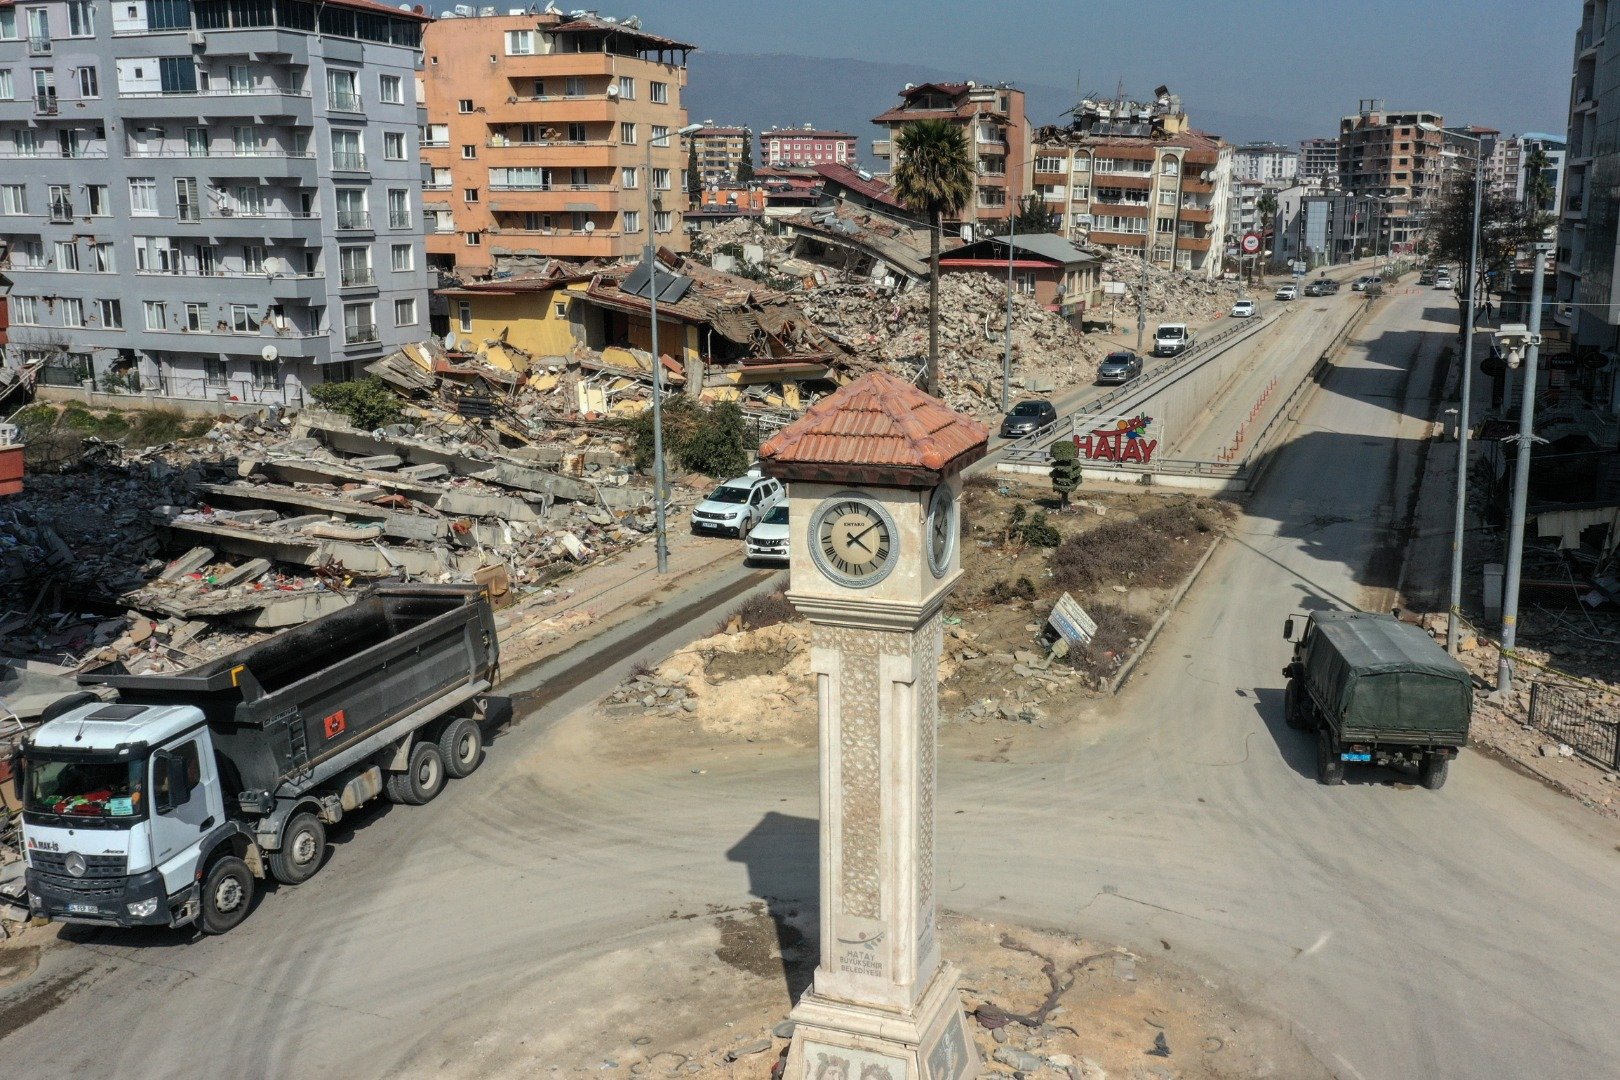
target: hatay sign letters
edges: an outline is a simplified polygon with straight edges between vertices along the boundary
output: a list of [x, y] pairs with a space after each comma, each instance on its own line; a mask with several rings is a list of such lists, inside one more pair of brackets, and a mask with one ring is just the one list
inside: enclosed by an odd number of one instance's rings
[[1074, 442], [1081, 460], [1091, 462], [1110, 462], [1122, 464], [1148, 464], [1162, 437], [1162, 426], [1152, 417], [1141, 413], [1128, 417], [1101, 418], [1097, 426], [1087, 433], [1074, 435]]

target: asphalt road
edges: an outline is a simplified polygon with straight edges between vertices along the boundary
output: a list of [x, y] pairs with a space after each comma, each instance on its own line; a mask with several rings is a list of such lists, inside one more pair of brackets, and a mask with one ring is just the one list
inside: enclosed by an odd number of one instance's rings
[[[1022, 735], [996, 762], [943, 753], [938, 869], [944, 906], [986, 918], [1059, 927], [1146, 950], [1170, 943], [1179, 961], [1286, 1019], [1343, 1078], [1613, 1076], [1620, 1046], [1611, 1003], [1620, 999], [1620, 961], [1608, 946], [1620, 918], [1620, 830], [1495, 762], [1465, 753], [1442, 793], [1389, 785], [1394, 773], [1354, 773], [1341, 789], [1315, 785], [1308, 742], [1281, 722], [1282, 618], [1301, 607], [1382, 604], [1396, 579], [1421, 398], [1450, 305], [1421, 294], [1388, 299], [1319, 393], [1197, 588], [1117, 705], [1117, 720]], [[523, 1037], [532, 1062], [610, 1051], [635, 1030], [622, 1016], [722, 1019], [664, 949], [691, 925], [676, 914], [733, 906], [763, 895], [814, 906], [814, 756], [739, 745], [715, 748], [704, 762], [601, 764], [579, 747], [543, 737], [557, 718], [608, 688], [631, 662], [713, 627], [713, 614], [653, 635], [561, 696], [538, 706], [492, 748], [486, 766], [427, 807], [381, 809], [338, 831], [332, 860], [313, 883], [267, 895], [243, 927], [214, 940], [90, 931], [44, 953], [33, 976], [0, 994], [0, 1061], [32, 1077], [495, 1075]], [[561, 1023], [576, 1000], [608, 1001], [619, 1003], [586, 1028]]]

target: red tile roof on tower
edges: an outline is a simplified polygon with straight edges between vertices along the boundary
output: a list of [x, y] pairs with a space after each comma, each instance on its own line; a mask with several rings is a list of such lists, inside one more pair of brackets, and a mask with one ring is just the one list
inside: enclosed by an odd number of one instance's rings
[[984, 455], [989, 431], [976, 421], [959, 414], [904, 379], [882, 372], [871, 372], [815, 404], [800, 419], [778, 432], [760, 449], [760, 465], [767, 474], [783, 479], [833, 482], [862, 482], [911, 487], [930, 487]]

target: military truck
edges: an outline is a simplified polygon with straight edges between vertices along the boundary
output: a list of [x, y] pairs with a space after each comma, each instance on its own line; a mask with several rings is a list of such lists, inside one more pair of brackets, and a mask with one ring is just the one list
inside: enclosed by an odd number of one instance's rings
[[327, 827], [379, 794], [398, 804], [420, 805], [437, 796], [448, 778], [466, 777], [482, 762], [484, 697], [497, 677], [498, 645], [489, 597], [480, 586], [385, 586], [355, 604], [180, 674], [154, 676], [100, 671], [78, 676], [87, 685], [117, 690], [117, 703], [91, 701], [40, 725], [13, 760], [17, 796], [22, 804], [28, 906], [34, 916], [104, 926], [198, 926], [205, 934], [229, 931], [247, 916], [261, 878], [295, 886], [312, 878], [325, 862]]
[[1328, 786], [1343, 783], [1346, 763], [1416, 766], [1422, 786], [1435, 791], [1445, 784], [1450, 763], [1467, 743], [1472, 701], [1471, 674], [1420, 628], [1385, 614], [1321, 611], [1287, 618], [1283, 637], [1294, 645], [1292, 661], [1284, 668], [1286, 717], [1289, 727], [1316, 733], [1318, 781]]

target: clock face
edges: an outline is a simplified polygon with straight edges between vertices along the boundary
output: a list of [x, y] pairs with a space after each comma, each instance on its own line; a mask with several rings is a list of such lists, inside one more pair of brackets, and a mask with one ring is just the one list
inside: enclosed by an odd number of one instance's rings
[[948, 485], [942, 483], [935, 489], [930, 501], [927, 523], [928, 555], [930, 569], [936, 578], [943, 578], [949, 568], [959, 533], [957, 512], [959, 507]]
[[851, 493], [833, 496], [818, 507], [810, 521], [808, 542], [814, 561], [825, 576], [838, 583], [853, 588], [868, 587], [882, 580], [892, 571], [898, 556], [895, 525], [891, 516], [880, 504]]

